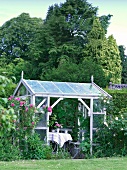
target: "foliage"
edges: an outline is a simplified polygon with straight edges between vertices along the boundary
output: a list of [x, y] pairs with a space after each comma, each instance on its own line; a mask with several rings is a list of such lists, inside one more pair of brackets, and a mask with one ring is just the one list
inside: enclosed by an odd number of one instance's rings
[[82, 151], [85, 156], [85, 158], [90, 158], [91, 157], [90, 154], [90, 147], [91, 147], [90, 143], [90, 139], [89, 138], [85, 138], [85, 140], [81, 142], [80, 146], [81, 150], [81, 153]]
[[[97, 12], [97, 8], [93, 7], [92, 6], [92, 5], [87, 2], [83, 0], [77, 0], [75, 1], [69, 0], [64, 3], [59, 5], [54, 4], [56, 5], [49, 7], [48, 13], [47, 14], [45, 24], [52, 22], [52, 26], [50, 26], [51, 31], [51, 35], [55, 38], [55, 42], [60, 45], [63, 42], [72, 42], [72, 41], [77, 44], [77, 43], [84, 46], [85, 40], [87, 34], [91, 28], [92, 23], [93, 19]], [[54, 24], [53, 22], [54, 20]]]
[[13, 92], [15, 87], [17, 87], [15, 86], [17, 85], [12, 82], [16, 79], [14, 77], [10, 78], [5, 77], [7, 76], [1, 75], [0, 76], [0, 103], [1, 105], [6, 107], [7, 99], [7, 97], [5, 96], [10, 96]]
[[4, 137], [6, 138], [2, 137], [4, 138], [0, 138], [0, 160], [3, 161], [10, 161], [19, 160], [21, 157], [20, 152], [18, 147], [12, 144], [11, 138], [8, 136]]
[[121, 81], [121, 70], [122, 72], [121, 65], [121, 61], [119, 53], [118, 47], [114, 38], [112, 37], [114, 36], [109, 36], [108, 39], [107, 39], [104, 31], [98, 18], [95, 18], [92, 28], [88, 35], [88, 43], [86, 44], [86, 48], [84, 48], [84, 59], [86, 59], [93, 60], [96, 64], [101, 66], [105, 75], [105, 77], [108, 77], [109, 81], [116, 83], [120, 83]]
[[77, 107], [78, 103], [78, 101], [73, 99], [69, 100], [70, 99], [64, 99], [64, 101], [61, 101], [54, 109], [54, 110], [53, 114], [56, 115], [57, 120], [59, 123], [60, 125], [61, 123], [63, 128], [67, 128], [72, 129], [73, 127], [73, 132], [71, 134], [74, 141], [77, 141], [78, 136], [77, 135], [78, 130], [79, 132], [78, 122], [78, 118], [79, 112]]
[[16, 58], [20, 58], [24, 59], [26, 56], [28, 59], [28, 55], [27, 54], [29, 45], [33, 39], [35, 34], [38, 30], [42, 21], [41, 19], [35, 18], [30, 18], [29, 14], [25, 13], [20, 14], [17, 18], [13, 18], [2, 25], [2, 26], [0, 29], [1, 32], [0, 37], [2, 39], [1, 43], [0, 54], [6, 53], [6, 57], [7, 63], [12, 61], [12, 60]]
[[15, 129], [14, 121], [16, 120], [17, 116], [16, 116], [13, 108], [8, 108], [7, 110], [7, 104], [8, 100], [7, 100], [6, 96], [8, 93], [9, 90], [9, 94], [11, 92], [14, 86], [14, 85], [11, 79], [8, 79], [8, 78], [4, 76], [0, 76], [0, 136], [7, 133], [8, 132], [9, 132], [13, 129]]
[[122, 113], [117, 117], [116, 117], [112, 115], [108, 116], [106, 121], [105, 124], [100, 126], [101, 127], [97, 129], [96, 134], [96, 142], [98, 145], [96, 146], [96, 150], [94, 150], [94, 154], [98, 157], [106, 157], [119, 156], [117, 155], [123, 156], [127, 155], [127, 137], [126, 133], [127, 127], [127, 109], [126, 112]]
[[[31, 104], [29, 104], [27, 100], [23, 100], [17, 97], [13, 98], [15, 97], [10, 96], [8, 99], [8, 104], [9, 108], [13, 108], [14, 110], [15, 116], [16, 114], [16, 120], [13, 120], [13, 122], [15, 125], [15, 135], [20, 137], [20, 139], [24, 139], [26, 135], [31, 134], [31, 133], [35, 126], [38, 120], [39, 119], [35, 116], [36, 108]], [[8, 123], [7, 121], [6, 123]]]
[[[64, 3], [59, 5], [57, 4], [50, 6], [45, 20], [43, 21], [39, 18], [30, 18], [29, 14], [23, 13], [17, 17], [10, 20], [3, 24], [0, 30], [0, 54], [1, 58], [0, 63], [1, 66], [0, 73], [5, 72], [8, 77], [14, 75], [16, 78], [16, 82], [18, 82], [20, 78], [20, 74], [23, 69], [26, 77], [26, 78], [33, 79], [51, 79], [51, 76], [47, 75], [53, 71], [54, 79], [61, 80], [61, 77], [66, 81], [70, 80], [79, 82], [77, 78], [80, 78], [80, 82], [82, 82], [86, 79], [84, 74], [89, 74], [85, 72], [85, 68], [80, 71], [80, 64], [88, 57], [91, 61], [95, 61], [96, 67], [102, 67], [98, 69], [102, 71], [104, 76], [107, 80], [102, 83], [103, 87], [108, 84], [110, 78], [114, 82], [120, 82], [120, 75], [121, 69], [120, 65], [112, 62], [118, 60], [117, 63], [120, 63], [116, 42], [109, 43], [110, 38], [106, 39], [106, 33], [111, 15], [97, 17], [98, 8], [93, 6], [85, 0], [69, 0]], [[71, 64], [76, 64], [75, 70], [72, 65], [72, 68], [70, 65], [71, 74], [66, 75], [59, 77], [61, 65], [65, 61]], [[97, 79], [101, 78], [100, 74], [96, 71], [94, 74]], [[67, 68], [63, 66], [64, 72]], [[98, 80], [97, 82], [103, 82]], [[59, 74], [56, 72], [59, 71]]]
[[59, 159], [70, 159], [71, 157], [70, 153], [62, 148], [59, 148], [57, 152], [55, 153], [53, 153], [52, 158], [53, 159], [57, 160], [57, 159], [61, 160]]
[[4, 134], [8, 133], [12, 130], [15, 130], [15, 126], [16, 127], [14, 122], [16, 122], [17, 116], [12, 108], [8, 109], [2, 108], [4, 107], [0, 106], [0, 137], [3, 136], [4, 136]]
[[99, 19], [100, 22], [102, 26], [105, 31], [106, 34], [107, 32], [107, 30], [110, 24], [109, 20], [111, 19], [112, 15], [108, 14], [107, 16], [105, 15], [100, 16]]
[[[32, 43], [34, 39], [36, 34], [38, 33], [40, 29], [43, 24], [42, 20], [39, 18], [30, 18], [29, 14], [25, 13], [23, 13], [16, 18], [12, 18], [12, 19], [8, 21], [0, 27], [0, 40], [1, 38], [0, 45], [0, 51], [1, 61], [1, 65], [3, 64], [2, 68], [0, 72], [1, 73], [2, 71], [7, 73], [6, 74], [9, 76], [9, 75], [17, 77], [17, 81], [19, 81], [18, 77], [22, 69], [23, 69], [25, 73], [25, 70], [27, 75], [30, 75], [31, 71], [31, 66], [33, 69], [33, 65], [32, 67], [29, 56], [29, 47], [31, 43]], [[22, 59], [25, 62], [23, 63], [22, 64]], [[26, 66], [27, 64], [27, 68]]]
[[109, 80], [104, 74], [102, 67], [98, 65], [92, 60], [84, 60], [83, 63], [79, 64], [77, 64], [70, 62], [63, 61], [58, 67], [59, 68], [53, 68], [48, 70], [44, 75], [42, 73], [41, 78], [41, 80], [59, 81], [64, 82], [64, 81], [71, 82], [77, 82], [81, 83], [82, 82], [86, 82], [84, 83], [90, 82], [91, 75], [93, 75], [95, 80], [94, 82], [100, 86], [105, 88]]
[[127, 126], [127, 112], [126, 99], [127, 97], [126, 90], [122, 89], [124, 90], [108, 90], [106, 91], [112, 95], [112, 99], [110, 99], [106, 105], [106, 110], [107, 114], [106, 119], [104, 122], [104, 125], [102, 122], [98, 124], [99, 126], [96, 131], [93, 138], [94, 138], [94, 142], [96, 145], [93, 149], [94, 153], [92, 154], [97, 157], [109, 157], [119, 155], [119, 156], [123, 156], [127, 155], [127, 151], [126, 153], [127, 147], [127, 138], [126, 134]]
[[29, 136], [28, 136], [26, 140], [24, 140], [22, 152], [22, 158], [25, 159], [51, 159], [52, 157], [52, 150], [51, 146], [47, 145], [48, 144], [43, 144], [42, 140], [41, 142], [39, 135], [38, 137], [38, 134], [35, 133], [33, 134]]
[[127, 91], [123, 89], [124, 90], [108, 90], [108, 92], [112, 95], [112, 99], [111, 99], [110, 103], [107, 108], [107, 114], [115, 115], [119, 115], [122, 109], [125, 109], [127, 106], [126, 107], [127, 97]]
[[123, 46], [119, 46], [120, 55], [122, 63], [121, 62], [122, 66], [122, 82], [123, 84], [127, 84], [127, 55], [125, 55], [125, 47]]
[[[110, 62], [108, 66], [107, 67], [107, 71], [108, 69], [110, 76], [111, 74], [111, 78], [110, 81], [113, 83], [121, 83], [121, 73], [122, 71], [121, 60], [119, 52], [119, 49], [116, 41], [113, 36], [114, 35], [112, 35], [108, 37], [108, 44], [107, 57], [111, 58], [110, 59]], [[109, 63], [109, 60], [108, 61]]]
[[[15, 147], [19, 148], [20, 152], [25, 148], [24, 142], [33, 132], [34, 127], [35, 129], [36, 124], [39, 119], [40, 118], [35, 116], [36, 108], [31, 104], [29, 104], [27, 100], [23, 100], [17, 97], [10, 96], [8, 99], [8, 104], [7, 102], [8, 107], [9, 108], [5, 109], [1, 106], [0, 111], [0, 135], [1, 139], [5, 141], [5, 143], [7, 142], [9, 138], [10, 144], [8, 147], [17, 148]], [[6, 147], [5, 150], [7, 149]]]

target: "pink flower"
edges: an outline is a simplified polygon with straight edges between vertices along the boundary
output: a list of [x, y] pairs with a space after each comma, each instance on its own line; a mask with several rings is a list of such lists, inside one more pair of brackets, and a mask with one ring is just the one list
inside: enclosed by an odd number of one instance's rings
[[14, 107], [16, 105], [13, 103], [11, 103], [11, 106]]
[[15, 98], [15, 100], [20, 101], [20, 98]]
[[7, 99], [10, 100], [14, 99], [13, 98], [13, 96], [11, 96]]
[[54, 126], [61, 127], [61, 124], [58, 124], [58, 123]]
[[28, 107], [25, 107], [25, 111], [27, 112], [28, 111]]
[[52, 109], [50, 105], [47, 110], [49, 110], [47, 111], [52, 113]]
[[20, 101], [20, 106], [23, 106], [25, 103], [25, 101]]
[[33, 104], [30, 104], [31, 109], [33, 106]]
[[30, 124], [34, 125], [36, 123], [33, 122]]

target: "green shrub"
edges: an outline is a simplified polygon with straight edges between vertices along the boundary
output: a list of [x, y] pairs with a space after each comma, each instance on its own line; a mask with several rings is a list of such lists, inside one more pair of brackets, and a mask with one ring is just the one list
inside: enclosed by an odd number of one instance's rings
[[51, 159], [52, 155], [52, 151], [51, 147], [43, 143], [43, 142], [38, 135], [39, 134], [34, 133], [33, 135], [27, 137], [27, 139], [22, 142], [22, 158], [25, 159]]
[[127, 155], [127, 137], [126, 132], [127, 128], [126, 115], [119, 115], [119, 117], [108, 116], [107, 119], [107, 121], [104, 126], [104, 124], [100, 126], [101, 127], [97, 129], [96, 134], [96, 138], [95, 136], [96, 142], [100, 145], [97, 145], [94, 151], [94, 153], [96, 156], [97, 157], [104, 157], [119, 156], [123, 156]]
[[1, 136], [0, 141], [0, 161], [9, 161], [14, 160], [12, 161], [17, 160], [21, 158], [20, 156], [20, 152], [18, 147], [12, 144], [12, 141], [9, 140], [9, 138], [5, 137], [2, 138]]

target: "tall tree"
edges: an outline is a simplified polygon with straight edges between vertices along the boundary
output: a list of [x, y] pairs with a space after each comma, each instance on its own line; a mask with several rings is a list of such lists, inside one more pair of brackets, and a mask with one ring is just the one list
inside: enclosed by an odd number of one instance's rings
[[13, 59], [17, 58], [28, 59], [28, 48], [30, 44], [34, 39], [34, 35], [38, 32], [39, 29], [42, 24], [42, 20], [37, 18], [30, 18], [29, 14], [23, 13], [21, 15], [8, 21], [1, 27], [0, 28], [0, 55], [3, 55], [1, 54], [6, 53], [6, 58], [8, 63], [13, 61]]
[[100, 22], [102, 26], [105, 31], [106, 34], [107, 32], [107, 30], [110, 24], [110, 20], [113, 15], [107, 14], [109, 15], [103, 15], [99, 17]]
[[[61, 63], [65, 60], [71, 63], [79, 64], [83, 62], [84, 56], [84, 51], [88, 51], [87, 49], [87, 45], [90, 41], [90, 33], [93, 28], [97, 14], [98, 8], [94, 7], [89, 3], [85, 0], [66, 0], [66, 2], [60, 5], [56, 4], [53, 6], [49, 7], [45, 21], [44, 20], [44, 24], [41, 19], [34, 18], [30, 18], [28, 14], [22, 14], [18, 17], [11, 20], [5, 23], [0, 29], [0, 36], [1, 40], [0, 47], [0, 55], [7, 59], [7, 63], [14, 62], [10, 66], [14, 65], [16, 69], [17, 67], [24, 68], [26, 72], [30, 77], [32, 79], [39, 79], [41, 75], [44, 75], [49, 70], [58, 68]], [[109, 17], [104, 17], [100, 18], [101, 24], [99, 23], [102, 27], [99, 31], [102, 37], [105, 35], [105, 30], [107, 29]], [[28, 62], [29, 69], [25, 69]], [[17, 58], [24, 59], [18, 61]], [[98, 52], [101, 53], [101, 51]]]
[[[93, 20], [93, 17], [97, 15], [97, 11], [98, 9], [94, 7], [86, 1], [84, 0], [67, 0], [64, 4], [60, 4], [60, 6], [56, 5], [52, 6], [49, 8], [45, 22], [53, 25], [51, 26], [50, 27], [51, 31], [51, 35], [54, 36], [55, 39], [56, 37], [56, 44], [57, 42], [61, 44], [62, 43], [73, 41], [73, 43], [77, 43], [84, 46], [85, 40], [87, 34], [91, 29], [92, 24]], [[57, 37], [54, 35], [55, 31], [57, 35], [58, 33]], [[61, 34], [62, 36], [62, 41], [61, 38]]]
[[119, 53], [118, 47], [115, 40], [114, 40], [113, 36], [109, 36], [109, 38], [107, 39], [105, 34], [105, 30], [103, 29], [101, 24], [98, 18], [95, 18], [92, 29], [88, 36], [89, 40], [88, 38], [89, 41], [84, 49], [84, 58], [87, 58], [92, 59], [99, 65], [101, 65], [105, 73], [105, 76], [109, 77], [109, 81], [113, 82], [114, 83], [120, 83], [121, 81], [121, 61]]
[[101, 66], [96, 64], [97, 63], [92, 60], [84, 60], [83, 63], [77, 64], [73, 63], [63, 59], [59, 65], [58, 68], [54, 68], [50, 69], [44, 74], [41, 75], [41, 80], [59, 81], [77, 82], [90, 82], [91, 77], [93, 74], [94, 78], [94, 82], [98, 84], [98, 85], [102, 87], [106, 87], [108, 81]]
[[122, 69], [122, 82], [123, 84], [127, 84], [127, 55], [125, 55], [125, 47], [121, 45], [120, 44], [119, 48], [121, 60], [122, 62], [121, 61]]
[[43, 74], [49, 69], [53, 67], [57, 68], [59, 65], [60, 60], [63, 60], [63, 58], [67, 58], [70, 62], [78, 63], [82, 62], [83, 58], [83, 54], [82, 52], [85, 45], [87, 41], [87, 32], [89, 32], [92, 26], [93, 18], [96, 14], [97, 10], [97, 8], [92, 7], [90, 4], [83, 0], [67, 0], [64, 4], [60, 4], [60, 5], [55, 4], [54, 6], [49, 7], [49, 10], [48, 10], [46, 19], [45, 19], [43, 27], [41, 31], [38, 35], [36, 34], [34, 41], [30, 46], [30, 51], [31, 61], [36, 64], [39, 65], [37, 73], [43, 72]]
[[121, 60], [119, 52], [118, 46], [115, 39], [114, 39], [113, 35], [112, 35], [108, 37], [108, 48], [106, 53], [107, 59], [109, 58], [111, 60], [108, 60], [109, 63], [107, 66], [107, 70], [109, 70], [109, 74], [111, 75], [110, 81], [113, 83], [121, 83], [121, 75], [122, 69], [121, 64]]

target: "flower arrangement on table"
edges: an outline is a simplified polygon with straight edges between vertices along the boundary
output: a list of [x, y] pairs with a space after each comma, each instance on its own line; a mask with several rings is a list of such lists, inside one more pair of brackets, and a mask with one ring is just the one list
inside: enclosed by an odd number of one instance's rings
[[62, 128], [62, 124], [60, 124], [57, 122], [55, 122], [54, 128]]
[[57, 122], [55, 122], [54, 129], [57, 129], [58, 134], [60, 129], [61, 127], [62, 129], [62, 124], [60, 124]]

